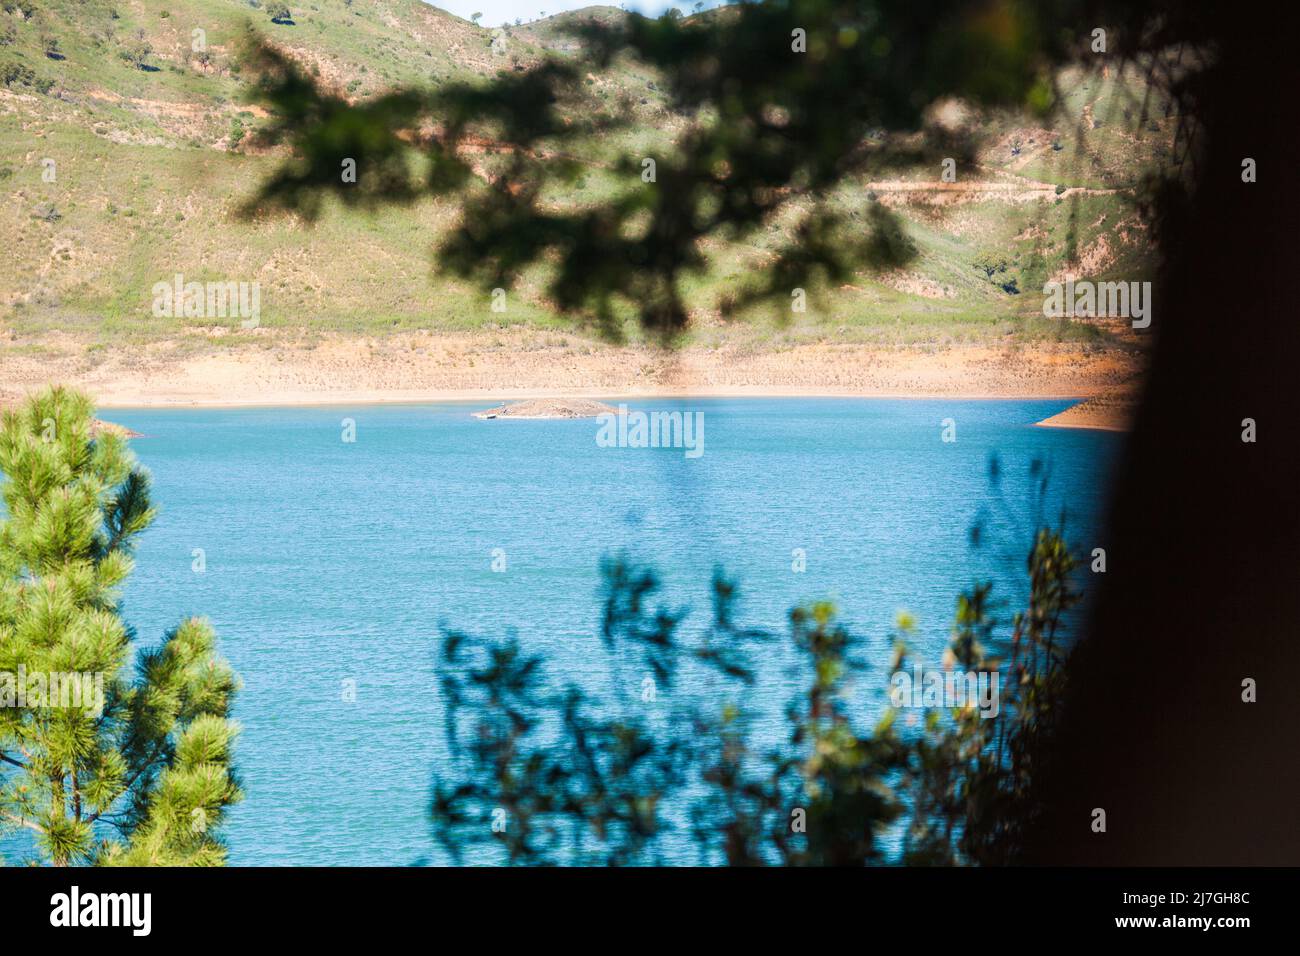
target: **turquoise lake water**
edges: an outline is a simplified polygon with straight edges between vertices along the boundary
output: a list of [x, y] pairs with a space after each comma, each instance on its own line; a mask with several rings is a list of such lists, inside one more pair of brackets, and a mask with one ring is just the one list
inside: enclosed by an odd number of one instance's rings
[[[495, 637], [514, 629], [527, 648], [551, 655], [559, 679], [580, 679], [598, 654], [599, 559], [619, 551], [658, 567], [666, 581], [665, 598], [707, 621], [709, 573], [718, 562], [742, 585], [741, 621], [780, 628], [790, 607], [809, 598], [833, 597], [853, 629], [866, 637], [883, 673], [862, 692], [868, 709], [884, 698], [891, 627], [900, 608], [918, 618], [915, 646], [923, 663], [936, 663], [948, 638], [957, 590], [985, 577], [1014, 608], [1023, 597], [1023, 558], [1034, 524], [1028, 468], [1035, 458], [1052, 462], [1049, 502], [1069, 505], [1069, 537], [1083, 555], [1092, 549], [1118, 437], [1104, 432], [1034, 428], [1033, 423], [1070, 405], [1067, 401], [755, 399], [632, 402], [633, 408], [703, 411], [705, 452], [695, 459], [676, 449], [598, 447], [595, 421], [480, 421], [469, 414], [492, 403], [285, 409], [114, 410], [109, 417], [144, 434], [132, 446], [153, 475], [160, 518], [142, 537], [123, 609], [143, 643], [152, 643], [186, 614], [209, 616], [244, 686], [235, 713], [243, 728], [236, 757], [247, 794], [226, 830], [233, 865], [408, 864], [437, 858], [426, 817], [432, 773], [445, 762], [435, 660], [440, 624]], [[986, 506], [996, 515], [989, 547], [972, 549], [968, 529]], [[775, 680], [756, 689], [754, 707], [778, 712], [789, 691]], [[991, 452], [1002, 462], [1001, 500], [992, 497], [988, 477]], [[792, 571], [793, 549], [805, 550], [806, 572]], [[956, 442], [942, 442], [943, 419], [955, 422]], [[342, 441], [343, 419], [355, 420], [355, 442]], [[506, 571], [492, 571], [494, 548], [504, 552]], [[206, 571], [193, 571], [194, 549], [203, 549]], [[348, 680], [356, 681], [356, 702], [341, 699]]]

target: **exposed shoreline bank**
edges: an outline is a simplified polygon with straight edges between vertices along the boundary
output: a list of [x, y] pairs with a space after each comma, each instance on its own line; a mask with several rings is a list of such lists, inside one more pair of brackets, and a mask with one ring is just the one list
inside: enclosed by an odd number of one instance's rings
[[[1111, 424], [1080, 422], [1058, 421], [1053, 420], [1061, 416], [1054, 416], [1036, 423], [1036, 427], [1064, 429], [1073, 429], [1096, 430], [1123, 433], [1129, 431], [1128, 426], [1121, 424]], [[1072, 406], [1072, 409], [1068, 409], [1060, 415], [1064, 415], [1077, 406]]]
[[[1077, 395], [1038, 394], [892, 393], [869, 393], [855, 390], [829, 391], [817, 389], [778, 389], [751, 387], [743, 389], [717, 389], [705, 390], [660, 389], [631, 391], [581, 390], [526, 391], [506, 394], [498, 390], [459, 390], [455, 392], [404, 393], [378, 392], [319, 393], [266, 396], [241, 401], [156, 399], [149, 401], [100, 402], [98, 407], [103, 410], [306, 407], [423, 405], [449, 403], [510, 403], [549, 399], [562, 400], [587, 399], [603, 402], [640, 399], [795, 398], [916, 400], [1008, 401], [1056, 400], [1076, 403], [1061, 412], [1035, 423], [1035, 427], [1062, 429], [1083, 429], [1123, 433], [1129, 430], [1130, 410], [1117, 408], [1102, 418], [1088, 412], [1091, 399]], [[518, 417], [524, 420], [552, 417], [565, 418], [574, 416], [527, 415]]]
[[491, 340], [468, 334], [403, 335], [384, 339], [328, 338], [309, 345], [276, 336], [252, 346], [194, 351], [159, 343], [137, 350], [89, 356], [84, 343], [68, 338], [50, 341], [39, 353], [5, 353], [0, 384], [0, 406], [55, 381], [86, 390], [101, 409], [317, 406], [475, 402], [496, 403], [536, 399], [609, 400], [716, 398], [842, 398], [1075, 401], [1081, 404], [1043, 422], [1047, 427], [1124, 427], [1127, 406], [1113, 397], [1125, 394], [1138, 371], [1138, 357], [1120, 350], [1090, 349], [1059, 343], [1028, 346], [952, 345], [941, 347], [894, 347], [821, 341], [788, 345], [731, 344], [666, 351], [644, 346], [608, 346], [549, 333], [504, 330]]
[[1057, 428], [1077, 428], [1124, 432], [1129, 430], [1138, 400], [1138, 390], [1135, 382], [1128, 382], [1121, 386], [1082, 400], [1061, 412], [1037, 423], [1040, 427]]
[[[302, 407], [369, 406], [491, 402], [500, 403], [548, 399], [586, 399], [601, 401], [709, 398], [791, 398], [929, 400], [949, 399], [967, 401], [1043, 400], [1084, 402], [1087, 396], [1054, 393], [914, 392], [772, 388], [757, 387], [723, 388], [591, 389], [519, 390], [481, 389], [442, 391], [384, 390], [298, 393], [270, 393], [247, 399], [199, 398], [168, 396], [142, 396], [138, 399], [118, 398], [97, 401], [97, 407], [103, 410]], [[1047, 427], [1076, 427], [1062, 425]]]

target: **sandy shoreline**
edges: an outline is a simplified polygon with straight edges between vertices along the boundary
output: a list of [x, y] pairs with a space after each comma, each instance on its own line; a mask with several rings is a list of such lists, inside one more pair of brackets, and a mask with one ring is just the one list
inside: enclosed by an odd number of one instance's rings
[[925, 399], [986, 400], [1073, 400], [1076, 404], [1056, 415], [1035, 423], [1035, 427], [1098, 430], [1120, 433], [1128, 431], [1127, 414], [1102, 421], [1078, 417], [1078, 410], [1087, 405], [1087, 399], [1077, 395], [1013, 395], [946, 393], [920, 394], [867, 393], [851, 390], [830, 392], [816, 389], [791, 390], [755, 387], [743, 389], [714, 389], [706, 391], [688, 391], [673, 389], [642, 390], [637, 393], [575, 390], [529, 391], [508, 394], [499, 391], [479, 390], [401, 394], [391, 392], [303, 393], [280, 394], [239, 401], [155, 399], [143, 401], [100, 402], [99, 407], [105, 411], [168, 408], [350, 407], [373, 405], [419, 405], [453, 403], [476, 404], [496, 404], [537, 399], [568, 399], [583, 398], [615, 403], [635, 399], [748, 398], [849, 398], [915, 400]]
[[443, 333], [408, 334], [383, 338], [330, 337], [306, 343], [287, 337], [265, 336], [244, 347], [196, 348], [194, 342], [161, 342], [91, 355], [80, 340], [50, 336], [37, 351], [0, 351], [0, 404], [10, 403], [52, 382], [85, 389], [102, 409], [372, 405], [453, 402], [497, 403], [529, 399], [589, 399], [606, 401], [665, 398], [726, 398], [1045, 399], [1078, 401], [1087, 413], [1070, 416], [1073, 408], [1043, 423], [1055, 427], [1123, 427], [1124, 409], [1108, 397], [1123, 390], [1138, 372], [1137, 358], [1125, 352], [1060, 345], [994, 347], [966, 345], [913, 348], [827, 342], [772, 346], [740, 344], [666, 351], [646, 346], [613, 346], [556, 333], [504, 329], [490, 336]]
[[[640, 399], [740, 398], [823, 398], [1001, 400], [1044, 400], [1083, 401], [1085, 397], [1077, 394], [1003, 394], [983, 392], [900, 392], [807, 388], [799, 389], [750, 386], [724, 388], [585, 389], [519, 390], [479, 389], [428, 391], [383, 390], [324, 392], [272, 392], [245, 399], [200, 398], [165, 395], [118, 396], [96, 402], [100, 409], [290, 407], [312, 407], [454, 403], [498, 403], [543, 399], [589, 399], [609, 402]], [[1054, 423], [1053, 427], [1081, 427]]]

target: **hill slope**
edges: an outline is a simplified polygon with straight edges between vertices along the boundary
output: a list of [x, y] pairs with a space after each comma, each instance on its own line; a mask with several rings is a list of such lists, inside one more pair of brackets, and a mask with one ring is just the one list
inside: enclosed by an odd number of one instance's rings
[[[17, 388], [42, 363], [85, 378], [102, 362], [147, 364], [291, 342], [307, 349], [331, 336], [375, 339], [420, 333], [490, 337], [513, 325], [543, 336], [573, 328], [547, 306], [540, 275], [526, 276], [506, 315], [491, 312], [486, 291], [431, 277], [430, 249], [456, 216], [449, 204], [430, 201], [368, 217], [332, 209], [311, 228], [293, 218], [246, 223], [234, 212], [282, 158], [249, 146], [264, 113], [247, 101], [235, 44], [248, 25], [294, 56], [321, 82], [354, 99], [395, 87], [472, 80], [527, 66], [546, 54], [573, 55], [568, 25], [620, 15], [612, 8], [591, 8], [500, 31], [478, 27], [417, 0], [310, 0], [274, 22], [262, 0], [6, 0], [0, 34], [0, 235], [11, 265], [0, 278], [0, 364], [1, 390]], [[1121, 325], [1043, 320], [1036, 291], [1046, 279], [1084, 271], [1092, 278], [1137, 278], [1148, 266], [1145, 227], [1134, 209], [1134, 189], [1146, 168], [1167, 160], [1174, 118], [1141, 109], [1143, 88], [1136, 77], [1062, 76], [1065, 100], [1057, 126], [1027, 126], [1017, 117], [976, 114], [952, 104], [937, 121], [981, 128], [981, 151], [953, 184], [939, 182], [938, 169], [917, 169], [888, 180], [847, 183], [836, 200], [865, 230], [871, 201], [898, 212], [917, 255], [905, 271], [867, 273], [813, 301], [804, 315], [727, 321], [712, 309], [720, 290], [763, 267], [785, 226], [746, 246], [710, 244], [711, 274], [692, 290], [694, 343], [701, 348], [781, 349], [830, 343], [925, 350], [962, 343], [1001, 348], [1048, 342], [1127, 355], [1135, 343]], [[687, 121], [669, 110], [659, 82], [646, 71], [625, 63], [587, 81], [597, 101], [636, 120], [628, 132], [593, 145], [568, 202], [598, 198], [609, 185], [608, 163], [620, 150], [664, 150]], [[260, 284], [262, 329], [241, 330], [239, 321], [154, 317], [150, 289], [178, 274], [195, 281], [246, 281]]]

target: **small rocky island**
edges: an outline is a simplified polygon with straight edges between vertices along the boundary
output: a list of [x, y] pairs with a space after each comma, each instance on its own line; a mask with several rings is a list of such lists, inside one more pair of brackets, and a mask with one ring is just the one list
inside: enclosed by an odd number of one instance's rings
[[143, 437], [140, 433], [113, 422], [96, 419], [91, 422], [91, 437], [97, 437], [102, 434], [112, 434], [126, 439]]
[[571, 419], [594, 418], [602, 414], [617, 414], [618, 409], [599, 401], [584, 399], [537, 399], [509, 403], [474, 413], [474, 417], [482, 419], [510, 418], [515, 419]]

